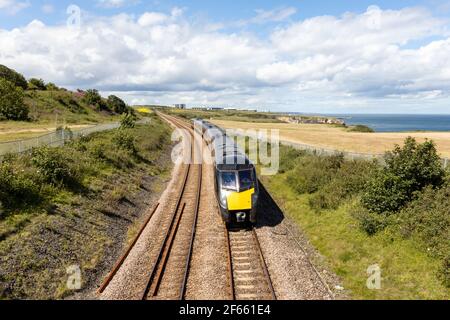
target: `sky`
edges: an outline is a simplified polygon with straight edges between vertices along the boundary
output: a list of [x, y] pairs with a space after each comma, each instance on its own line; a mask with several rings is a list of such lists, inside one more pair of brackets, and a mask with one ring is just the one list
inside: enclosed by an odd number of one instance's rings
[[98, 88], [103, 95], [115, 94], [131, 104], [161, 104], [166, 105], [184, 103], [190, 106], [212, 106], [249, 108], [261, 110], [314, 113], [419, 113], [450, 114], [450, 0], [367, 1], [363, 0], [320, 1], [298, 0], [272, 1], [144, 0], [44, 1], [24, 0], [0, 0], [0, 63], [21, 72], [28, 78], [37, 77], [69, 89]]

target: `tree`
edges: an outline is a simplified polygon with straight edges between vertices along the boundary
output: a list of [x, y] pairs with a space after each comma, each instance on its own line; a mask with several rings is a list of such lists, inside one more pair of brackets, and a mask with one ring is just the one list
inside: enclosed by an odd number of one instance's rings
[[31, 90], [46, 90], [47, 88], [44, 81], [42, 79], [32, 78], [29, 80], [28, 87]]
[[50, 82], [51, 83], [46, 84], [46, 90], [51, 91], [58, 91], [59, 89], [55, 84]]
[[11, 82], [4, 79], [0, 78], [0, 118], [11, 120], [27, 120], [29, 111], [28, 107], [23, 104], [24, 96], [22, 87], [17, 87]]
[[16, 86], [20, 87], [25, 90], [26, 90], [28, 85], [26, 80], [23, 75], [3, 65], [0, 65], [0, 79], [4, 79], [7, 80], [11, 82]]
[[410, 137], [405, 140], [403, 148], [397, 145], [393, 151], [386, 153], [385, 160], [387, 165], [375, 175], [368, 183], [362, 198], [363, 205], [371, 212], [380, 214], [385, 213], [394, 213], [401, 209], [409, 202], [414, 199], [415, 192], [423, 190], [426, 186], [438, 187], [444, 182], [445, 172], [442, 167], [441, 162], [434, 143], [431, 141], [426, 141], [419, 145], [414, 138]]
[[85, 92], [83, 99], [84, 102], [90, 105], [95, 107], [99, 110], [103, 110], [108, 109], [108, 105], [104, 102], [97, 89], [90, 89]]
[[117, 113], [122, 114], [128, 111], [128, 108], [126, 104], [123, 100], [118, 97], [114, 95], [110, 95], [108, 98], [107, 103], [109, 109]]

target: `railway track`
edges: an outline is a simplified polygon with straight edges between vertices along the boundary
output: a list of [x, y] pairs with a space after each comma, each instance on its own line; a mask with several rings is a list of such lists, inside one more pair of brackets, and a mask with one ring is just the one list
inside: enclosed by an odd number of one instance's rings
[[[185, 298], [186, 289], [192, 253], [199, 208], [200, 197], [202, 178], [202, 164], [192, 164], [193, 155], [195, 154], [196, 143], [194, 142], [191, 146], [190, 164], [182, 164], [186, 167], [182, 185], [178, 200], [174, 210], [171, 214], [171, 220], [158, 254], [157, 259], [153, 266], [148, 278], [147, 284], [143, 291], [141, 296], [142, 300], [160, 299], [181, 300]], [[187, 129], [185, 125], [171, 117], [161, 115], [162, 117], [171, 122], [177, 127]], [[195, 140], [193, 131], [189, 129], [191, 137]]]
[[229, 230], [225, 228], [229, 260], [228, 267], [231, 291], [230, 293], [232, 300], [276, 300], [276, 296], [268, 270], [264, 258], [255, 229], [247, 230]]
[[[168, 222], [162, 235], [162, 242], [158, 248], [156, 258], [149, 271], [145, 286], [138, 297], [143, 300], [185, 300], [186, 291], [196, 232], [199, 210], [202, 185], [203, 165], [192, 161], [202, 141], [201, 137], [197, 137], [192, 127], [180, 119], [164, 114], [158, 113], [158, 115], [178, 128], [187, 130], [192, 140], [189, 163], [184, 163], [180, 180], [179, 190], [176, 201], [166, 214]], [[276, 296], [255, 230], [228, 230], [224, 224], [228, 262], [228, 274], [231, 300], [275, 300]], [[103, 283], [98, 292], [102, 293], [108, 286], [130, 253], [149, 222], [160, 206], [159, 202], [152, 210], [138, 234], [125, 253], [119, 260]]]
[[[255, 229], [247, 230], [228, 230], [224, 224], [227, 254], [228, 254], [228, 273], [230, 293], [231, 300], [276, 300], [276, 295], [257, 235]], [[186, 129], [192, 129], [188, 125], [177, 119], [166, 115], [162, 117], [168, 117], [170, 121]]]

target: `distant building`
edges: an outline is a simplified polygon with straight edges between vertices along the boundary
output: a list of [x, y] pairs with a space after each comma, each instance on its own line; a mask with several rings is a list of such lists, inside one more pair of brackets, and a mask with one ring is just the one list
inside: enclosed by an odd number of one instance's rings
[[175, 108], [182, 109], [186, 109], [186, 104], [175, 104], [175, 106], [174, 104]]

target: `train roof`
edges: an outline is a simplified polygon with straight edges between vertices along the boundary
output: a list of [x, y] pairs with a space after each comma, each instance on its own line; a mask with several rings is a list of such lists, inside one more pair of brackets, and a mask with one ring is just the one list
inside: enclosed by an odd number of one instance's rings
[[219, 170], [240, 170], [253, 169], [254, 165], [241, 150], [237, 144], [236, 144], [235, 140], [227, 136], [224, 130], [209, 122], [198, 119], [194, 119], [195, 122], [201, 123], [203, 130], [215, 130], [209, 133], [211, 139], [212, 137], [215, 157], [216, 168]]

